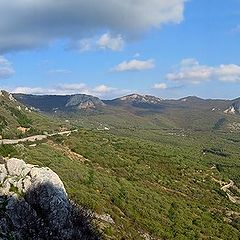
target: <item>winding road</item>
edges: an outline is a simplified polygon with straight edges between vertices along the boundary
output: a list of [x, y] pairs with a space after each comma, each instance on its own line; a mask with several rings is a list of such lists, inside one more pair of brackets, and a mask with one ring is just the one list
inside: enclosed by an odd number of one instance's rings
[[79, 131], [76, 129], [75, 130], [69, 131], [64, 131], [56, 133], [50, 134], [38, 135], [30, 136], [25, 138], [17, 139], [4, 139], [0, 140], [0, 144], [10, 145], [26, 142], [31, 142], [40, 141], [52, 136], [61, 135], [68, 135], [74, 132], [75, 132]]
[[221, 186], [221, 190], [223, 190], [227, 195], [229, 199], [232, 203], [240, 204], [240, 198], [233, 195], [233, 194], [229, 189], [234, 186], [234, 182], [231, 180], [230, 179], [230, 183], [227, 184], [222, 187]]

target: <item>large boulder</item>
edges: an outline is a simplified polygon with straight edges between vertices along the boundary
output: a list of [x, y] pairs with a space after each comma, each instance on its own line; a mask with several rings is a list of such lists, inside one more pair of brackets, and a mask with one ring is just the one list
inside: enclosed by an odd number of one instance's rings
[[16, 158], [12, 158], [8, 160], [5, 165], [7, 169], [9, 175], [12, 176], [26, 176], [34, 166], [29, 164], [27, 164], [22, 160], [20, 160]]
[[64, 239], [68, 240], [73, 239], [100, 239], [92, 228], [91, 221], [92, 216], [86, 211], [73, 204], [69, 200], [63, 184], [58, 175], [49, 168], [39, 168], [33, 165], [27, 164], [22, 160], [14, 158], [8, 160], [4, 159], [3, 164], [0, 164], [0, 240], [14, 239], [19, 240], [31, 239], [35, 240], [52, 239]]

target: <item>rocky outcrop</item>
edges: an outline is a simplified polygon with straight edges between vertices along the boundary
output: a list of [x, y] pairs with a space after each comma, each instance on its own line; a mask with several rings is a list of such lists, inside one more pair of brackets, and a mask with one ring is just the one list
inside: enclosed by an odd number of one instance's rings
[[77, 107], [77, 109], [89, 109], [94, 108], [98, 106], [104, 106], [104, 104], [99, 98], [88, 95], [81, 94], [77, 94], [72, 96], [71, 96], [69, 100], [66, 105], [66, 107]]
[[229, 108], [224, 111], [224, 113], [231, 114], [235, 114], [236, 112], [234, 107], [232, 106], [229, 107]]
[[154, 97], [156, 96], [146, 95], [133, 94], [129, 95], [122, 97], [118, 99], [114, 99], [117, 100], [124, 101], [134, 103], [140, 103], [157, 104], [162, 103], [163, 99], [162, 98]]
[[240, 99], [236, 99], [230, 107], [229, 105], [229, 108], [224, 111], [224, 113], [235, 114], [240, 114]]
[[0, 169], [0, 240], [11, 239], [21, 240], [30, 239], [37, 240], [52, 239], [100, 239], [92, 228], [90, 213], [78, 207], [69, 200], [63, 184], [58, 175], [48, 168], [39, 168], [31, 164], [27, 164], [22, 160], [14, 158], [7, 160], [1, 158]]

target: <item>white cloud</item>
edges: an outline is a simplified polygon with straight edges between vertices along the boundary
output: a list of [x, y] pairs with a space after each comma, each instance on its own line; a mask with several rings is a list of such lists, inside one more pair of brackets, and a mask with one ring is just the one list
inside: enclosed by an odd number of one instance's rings
[[39, 1], [27, 0], [24, 1], [16, 0], [10, 1], [0, 1], [0, 14], [1, 18], [0, 29], [0, 52], [7, 52], [15, 50], [22, 50], [36, 48], [46, 45], [58, 39], [68, 39], [74, 42], [84, 38], [93, 37], [104, 29], [113, 33], [119, 33], [130, 38], [139, 36], [144, 32], [152, 28], [158, 28], [169, 23], [179, 23], [183, 20], [183, 16], [185, 0], [140, 0], [136, 1], [132, 0], [126, 0], [122, 1], [116, 0], [63, 0], [59, 1], [53, 0], [43, 0]]
[[65, 93], [65, 92], [69, 94], [79, 92], [84, 92], [88, 91], [88, 89], [86, 85], [87, 84], [81, 83], [74, 83], [72, 84], [61, 84], [55, 87], [56, 92], [61, 92]]
[[124, 45], [124, 41], [123, 37], [119, 34], [117, 35], [113, 35], [108, 32], [109, 33], [105, 33], [97, 37], [81, 39], [80, 41], [72, 42], [69, 48], [67, 49], [76, 49], [80, 51], [81, 52], [86, 52], [90, 51], [103, 50], [120, 51], [123, 49]]
[[5, 79], [10, 77], [15, 73], [14, 69], [13, 69], [11, 64], [4, 56], [0, 56], [0, 79]]
[[179, 65], [175, 70], [171, 72], [166, 75], [166, 79], [168, 80], [180, 82], [186, 82], [196, 84], [200, 83], [204, 81], [216, 80], [228, 82], [240, 82], [240, 65], [233, 64], [229, 64], [225, 65], [223, 64], [219, 66], [213, 66], [215, 67], [204, 65], [200, 65], [200, 63], [195, 59], [183, 59]]
[[113, 51], [118, 51], [122, 50], [124, 45], [124, 41], [121, 35], [117, 35], [116, 37], [113, 37], [111, 34], [107, 33], [101, 36], [97, 42], [97, 46], [101, 49], [109, 49]]
[[21, 86], [19, 87], [18, 87], [12, 90], [10, 90], [10, 92], [15, 93], [31, 94], [49, 94], [49, 89], [44, 89], [40, 87], [36, 87], [30, 88], [32, 87], [25, 87]]
[[131, 71], [139, 71], [153, 69], [155, 66], [155, 61], [152, 59], [147, 60], [143, 61], [134, 59], [133, 60], [127, 61], [125, 61], [119, 64], [112, 69], [112, 71], [118, 72]]
[[97, 93], [102, 94], [108, 93], [113, 91], [117, 89], [115, 88], [109, 87], [105, 85], [100, 85], [96, 87], [92, 90]]
[[62, 84], [55, 87], [55, 92], [58, 92], [62, 94], [69, 94], [80, 93], [92, 95], [96, 96], [100, 96], [106, 94], [106, 93], [110, 93], [118, 89], [107, 86], [103, 84], [92, 88], [88, 86], [84, 83], [74, 83], [72, 84]]
[[81, 84], [61, 84], [57, 86], [53, 87], [46, 88], [40, 87], [28, 87], [20, 86], [10, 91], [14, 93], [35, 94], [39, 94], [60, 95], [72, 94], [79, 93], [89, 94], [88, 91], [88, 90], [85, 84], [79, 83]]
[[164, 90], [168, 88], [168, 87], [166, 83], [156, 83], [158, 84], [154, 84], [153, 88], [156, 89], [160, 90]]
[[14, 89], [8, 91], [15, 93], [33, 94], [42, 95], [63, 95], [80, 94], [84, 94], [96, 96], [102, 98], [109, 98], [119, 96], [123, 94], [127, 94], [131, 92], [130, 90], [122, 89], [115, 88], [107, 86], [103, 84], [95, 87], [90, 87], [83, 83], [75, 83], [71, 84], [62, 84], [52, 87], [48, 88], [36, 87], [23, 87], [21, 86]]
[[240, 65], [230, 64], [228, 65], [220, 65], [219, 67], [215, 68], [213, 73], [216, 77], [217, 78], [221, 81], [230, 82], [240, 82]]

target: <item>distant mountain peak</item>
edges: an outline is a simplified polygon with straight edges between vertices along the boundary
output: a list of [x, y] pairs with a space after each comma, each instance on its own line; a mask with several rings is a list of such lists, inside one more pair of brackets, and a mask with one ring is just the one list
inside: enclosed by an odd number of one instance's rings
[[136, 99], [142, 97], [141, 95], [137, 94], [133, 93], [135, 94], [131, 94], [126, 96], [121, 97], [120, 100], [124, 101], [127, 100], [131, 100]]
[[101, 106], [106, 105], [98, 98], [90, 95], [80, 94], [75, 94], [77, 95], [72, 95], [69, 100], [65, 106], [68, 107], [72, 107], [77, 106], [78, 109], [88, 109], [95, 108], [97, 106]]
[[163, 101], [163, 100], [164, 99], [153, 96], [149, 95], [142, 95], [134, 93], [135, 94], [132, 94], [118, 98], [122, 101], [133, 102], [144, 103], [153, 104], [157, 104]]
[[181, 100], [180, 101], [186, 102], [189, 101], [201, 101], [205, 100], [196, 96], [188, 96], [184, 98], [179, 99]]

